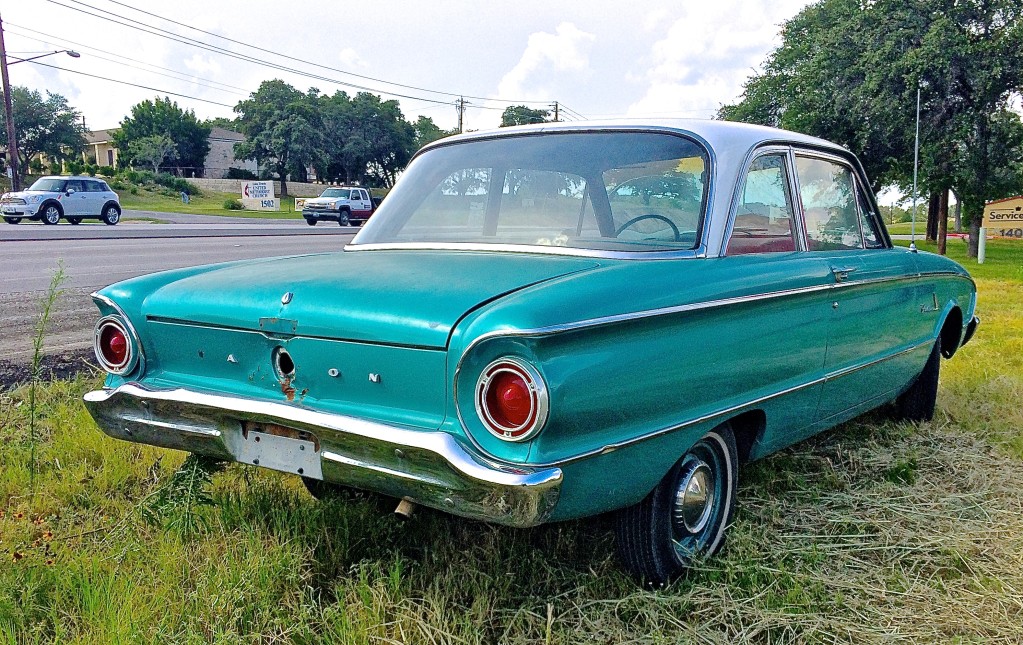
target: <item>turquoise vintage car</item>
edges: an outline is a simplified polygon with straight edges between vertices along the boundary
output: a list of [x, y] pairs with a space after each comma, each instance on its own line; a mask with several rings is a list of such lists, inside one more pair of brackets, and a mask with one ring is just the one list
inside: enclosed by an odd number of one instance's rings
[[665, 582], [720, 547], [733, 512], [739, 466], [882, 405], [903, 419], [930, 420], [935, 406], [940, 357], [952, 357], [977, 328], [975, 285], [963, 267], [942, 257], [892, 246], [859, 162], [846, 150], [829, 142], [789, 132], [730, 122], [674, 121], [547, 124], [449, 137], [419, 152], [378, 212], [343, 251], [173, 270], [117, 283], [93, 295], [102, 313], [95, 332], [97, 358], [109, 373], [104, 389], [86, 394], [85, 403], [103, 431], [115, 438], [189, 451], [300, 475], [317, 491], [326, 483], [364, 489], [468, 518], [521, 527], [618, 511], [618, 544], [624, 567], [647, 582]]

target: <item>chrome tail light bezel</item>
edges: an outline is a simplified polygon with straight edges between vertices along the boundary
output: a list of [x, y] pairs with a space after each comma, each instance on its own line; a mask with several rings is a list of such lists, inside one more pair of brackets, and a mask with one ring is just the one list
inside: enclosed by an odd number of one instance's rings
[[[110, 374], [121, 376], [131, 373], [144, 364], [140, 343], [138, 337], [133, 328], [125, 319], [118, 315], [108, 315], [100, 319], [95, 326], [93, 347], [96, 358], [100, 366]], [[107, 360], [101, 346], [104, 330], [112, 327], [121, 332], [127, 341], [127, 349], [125, 360], [119, 364], [114, 364]]]
[[[474, 395], [475, 408], [479, 418], [489, 433], [502, 440], [509, 442], [523, 442], [534, 438], [545, 426], [549, 413], [549, 392], [545, 381], [539, 371], [532, 365], [518, 358], [506, 356], [492, 361], [482, 370], [476, 384]], [[503, 372], [509, 372], [523, 379], [529, 389], [531, 408], [529, 416], [525, 422], [516, 426], [509, 426], [502, 423], [492, 414], [486, 403], [488, 390], [495, 376]]]

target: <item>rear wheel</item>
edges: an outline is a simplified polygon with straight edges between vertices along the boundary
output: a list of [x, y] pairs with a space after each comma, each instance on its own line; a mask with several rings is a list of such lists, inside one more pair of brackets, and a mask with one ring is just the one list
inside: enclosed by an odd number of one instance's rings
[[83, 218], [77, 217], [70, 217], [68, 218], [67, 218], [69, 223], [73, 225], [77, 225], [81, 223], [82, 219]]
[[121, 215], [121, 210], [116, 206], [110, 203], [104, 210], [102, 217], [105, 224], [110, 225], [115, 225], [119, 222]]
[[917, 379], [909, 389], [897, 398], [895, 402], [896, 410], [895, 417], [902, 420], [913, 421], [929, 421], [933, 418], [936, 406], [936, 401], [940, 368], [941, 342], [939, 337], [936, 341], [925, 365]]
[[4, 220], [9, 224], [18, 224], [21, 222], [22, 218], [18, 217], [5, 217]]
[[729, 424], [723, 424], [705, 435], [680, 460], [642, 502], [617, 512], [617, 544], [619, 557], [625, 569], [635, 577], [650, 585], [662, 585], [681, 575], [689, 566], [717, 552], [723, 544], [726, 530], [734, 510], [737, 485], [737, 452], [734, 436]]
[[58, 206], [51, 204], [46, 207], [42, 215], [42, 221], [48, 225], [54, 225], [58, 223], [62, 215], [62, 211]]

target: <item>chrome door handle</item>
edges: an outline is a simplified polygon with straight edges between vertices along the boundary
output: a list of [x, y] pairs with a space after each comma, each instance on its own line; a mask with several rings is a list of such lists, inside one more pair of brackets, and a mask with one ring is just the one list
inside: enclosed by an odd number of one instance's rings
[[855, 267], [831, 267], [831, 271], [835, 278], [836, 282], [842, 282], [849, 278], [849, 275], [858, 269]]

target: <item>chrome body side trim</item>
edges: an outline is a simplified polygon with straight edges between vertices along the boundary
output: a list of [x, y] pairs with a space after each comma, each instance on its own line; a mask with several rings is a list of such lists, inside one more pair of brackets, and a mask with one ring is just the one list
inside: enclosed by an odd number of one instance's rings
[[[322, 446], [319, 459], [323, 480], [403, 498], [457, 515], [518, 527], [532, 526], [547, 521], [558, 502], [563, 476], [559, 468], [505, 465], [475, 454], [449, 433], [404, 428], [358, 418], [320, 412], [305, 407], [183, 389], [151, 389], [133, 381], [114, 389], [105, 389], [86, 393], [83, 402], [102, 430], [114, 438], [194, 452], [234, 461], [242, 461], [246, 447], [244, 432], [249, 423], [278, 425], [315, 434]], [[297, 474], [314, 475], [307, 469], [303, 474], [302, 462], [283, 459], [273, 468]]]

